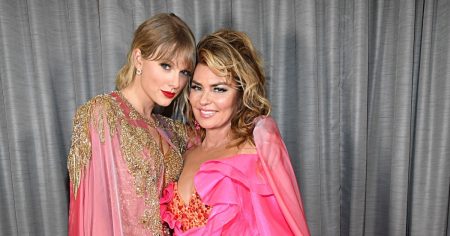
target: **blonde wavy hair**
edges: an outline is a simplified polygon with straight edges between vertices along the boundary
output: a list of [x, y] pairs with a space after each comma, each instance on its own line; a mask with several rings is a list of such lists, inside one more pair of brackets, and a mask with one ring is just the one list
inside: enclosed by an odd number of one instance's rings
[[[138, 27], [134, 33], [134, 37], [129, 51], [127, 56], [127, 60], [125, 64], [119, 71], [116, 77], [116, 89], [120, 90], [130, 85], [133, 81], [136, 75], [136, 70], [132, 56], [134, 49], [140, 49], [143, 59], [154, 60], [171, 61], [175, 58], [183, 57], [185, 65], [189, 65], [189, 70], [193, 72], [196, 62], [196, 51], [195, 38], [192, 32], [186, 23], [173, 13], [160, 13], [146, 20]], [[181, 101], [175, 101], [176, 103]], [[185, 90], [187, 90], [186, 85]]]
[[[266, 94], [265, 87], [265, 76], [263, 70], [263, 64], [261, 59], [247, 34], [229, 29], [222, 29], [205, 37], [198, 43], [197, 50], [197, 58], [198, 62], [207, 66], [215, 73], [219, 76], [228, 77], [230, 83], [235, 85], [238, 91], [238, 100], [235, 106], [236, 111], [231, 119], [231, 127], [232, 141], [230, 146], [238, 146], [248, 141], [254, 144], [253, 136], [254, 122], [255, 118], [262, 115], [266, 116], [270, 114], [271, 106]], [[185, 113], [189, 124], [193, 125], [194, 118], [190, 106], [186, 106]]]

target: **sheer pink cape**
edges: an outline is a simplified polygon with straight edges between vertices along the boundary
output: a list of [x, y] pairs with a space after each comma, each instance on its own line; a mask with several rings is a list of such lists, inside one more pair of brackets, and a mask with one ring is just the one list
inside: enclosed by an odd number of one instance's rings
[[[89, 163], [83, 171], [83, 175], [75, 197], [73, 184], [70, 184], [70, 197], [68, 231], [68, 235], [72, 236], [79, 235], [111, 236], [116, 235], [146, 235], [159, 234], [162, 232], [154, 232], [150, 229], [144, 228], [140, 222], [146, 208], [145, 199], [136, 193], [135, 178], [130, 174], [128, 166], [124, 159], [120, 138], [120, 129], [117, 129], [116, 133], [111, 136], [109, 127], [104, 128], [104, 135], [100, 134], [97, 127], [91, 121], [89, 124], [89, 139], [92, 149], [91, 157]], [[157, 130], [169, 145], [174, 146], [168, 136], [167, 132], [158, 127]], [[142, 120], [133, 121], [129, 120], [130, 124], [140, 127], [147, 128], [147, 124]], [[130, 112], [129, 108], [123, 102], [119, 103], [125, 114]], [[147, 150], [142, 153], [142, 159], [150, 158]], [[162, 191], [162, 186], [154, 186], [158, 191]], [[103, 124], [107, 124], [106, 117], [103, 117]], [[120, 99], [115, 93], [111, 93], [116, 99]], [[156, 212], [150, 214], [159, 214], [158, 207]], [[162, 176], [165, 171], [161, 171]], [[154, 199], [158, 203], [159, 199]]]
[[266, 177], [274, 193], [285, 218], [289, 225], [294, 235], [309, 235], [309, 231], [298, 186], [286, 147], [282, 139], [275, 121], [270, 117], [261, 117], [257, 120], [254, 132], [254, 139]]
[[[74, 195], [74, 186], [70, 183], [70, 202], [68, 235], [123, 235], [127, 230], [122, 219], [120, 207], [123, 201], [120, 196], [122, 190], [132, 193], [134, 186], [133, 187], [131, 176], [122, 172], [127, 170], [126, 164], [122, 160], [120, 145], [117, 136], [111, 138], [108, 132], [105, 136], [105, 140], [104, 145], [99, 139], [99, 135], [91, 135], [92, 151], [92, 157], [85, 170], [83, 180], [78, 189], [77, 196]], [[144, 201], [135, 201], [136, 208], [144, 207]], [[96, 133], [95, 129], [91, 128], [91, 132]], [[139, 199], [136, 195], [134, 198]]]
[[196, 190], [205, 204], [212, 206], [208, 221], [205, 226], [194, 228], [184, 232], [180, 230], [181, 225], [167, 209], [167, 204], [173, 197], [173, 187], [167, 188], [164, 192], [161, 201], [161, 218], [169, 224], [170, 228], [174, 229], [175, 235], [305, 235], [310, 235], [304, 213], [297, 182], [290, 162], [288, 153], [275, 123], [271, 117], [260, 117], [254, 130], [254, 138], [257, 149], [257, 154], [241, 154], [222, 159], [208, 161], [202, 164], [194, 179]]

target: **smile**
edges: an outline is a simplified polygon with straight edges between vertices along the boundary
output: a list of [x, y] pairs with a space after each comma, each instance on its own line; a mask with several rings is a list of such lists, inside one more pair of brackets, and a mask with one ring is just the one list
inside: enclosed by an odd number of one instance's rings
[[205, 110], [199, 109], [201, 117], [204, 118], [208, 118], [213, 116], [216, 112], [217, 111], [209, 110]]
[[177, 94], [175, 93], [170, 92], [162, 90], [161, 89], [162, 92], [166, 97], [171, 99], [172, 98]]

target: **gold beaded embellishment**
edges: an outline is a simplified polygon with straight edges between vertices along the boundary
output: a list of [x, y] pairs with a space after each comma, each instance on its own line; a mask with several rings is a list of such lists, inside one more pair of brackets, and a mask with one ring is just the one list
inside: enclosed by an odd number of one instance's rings
[[[137, 195], [143, 197], [146, 208], [143, 212], [139, 222], [144, 228], [151, 229], [154, 233], [162, 231], [159, 209], [159, 199], [161, 187], [172, 181], [176, 180], [181, 172], [182, 164], [181, 153], [185, 150], [186, 138], [186, 130], [183, 124], [161, 116], [155, 116], [156, 123], [142, 117], [126, 100], [119, 92], [113, 92], [129, 107], [130, 111], [128, 115], [131, 120], [143, 120], [152, 128], [160, 127], [167, 132], [170, 139], [176, 148], [170, 148], [165, 156], [148, 129], [130, 124], [120, 106], [119, 102], [111, 95], [100, 95], [92, 99], [78, 109], [74, 118], [72, 142], [68, 158], [68, 166], [70, 181], [73, 186], [75, 199], [85, 169], [91, 159], [92, 151], [89, 129], [90, 123], [98, 131], [101, 142], [105, 142], [105, 134], [104, 129], [107, 127], [111, 136], [119, 134], [122, 151], [122, 155], [133, 178]], [[164, 170], [164, 175], [159, 174]]]

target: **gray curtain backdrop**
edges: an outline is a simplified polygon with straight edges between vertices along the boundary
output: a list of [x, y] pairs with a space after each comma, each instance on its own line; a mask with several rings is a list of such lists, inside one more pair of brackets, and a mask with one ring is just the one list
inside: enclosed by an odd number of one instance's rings
[[223, 27], [231, 27], [248, 33], [263, 56], [268, 80], [268, 90], [273, 106], [273, 112], [289, 150], [301, 190], [308, 222], [312, 235], [450, 235], [449, 199], [450, 179], [450, 1], [446, 0], [316, 0], [145, 0], [0, 0], [0, 235], [67, 235], [68, 193], [66, 159], [70, 143], [73, 116], [76, 108], [95, 95], [113, 90], [115, 74], [124, 62], [134, 30], [142, 21], [158, 12], [174, 12], [190, 25], [197, 38]]

